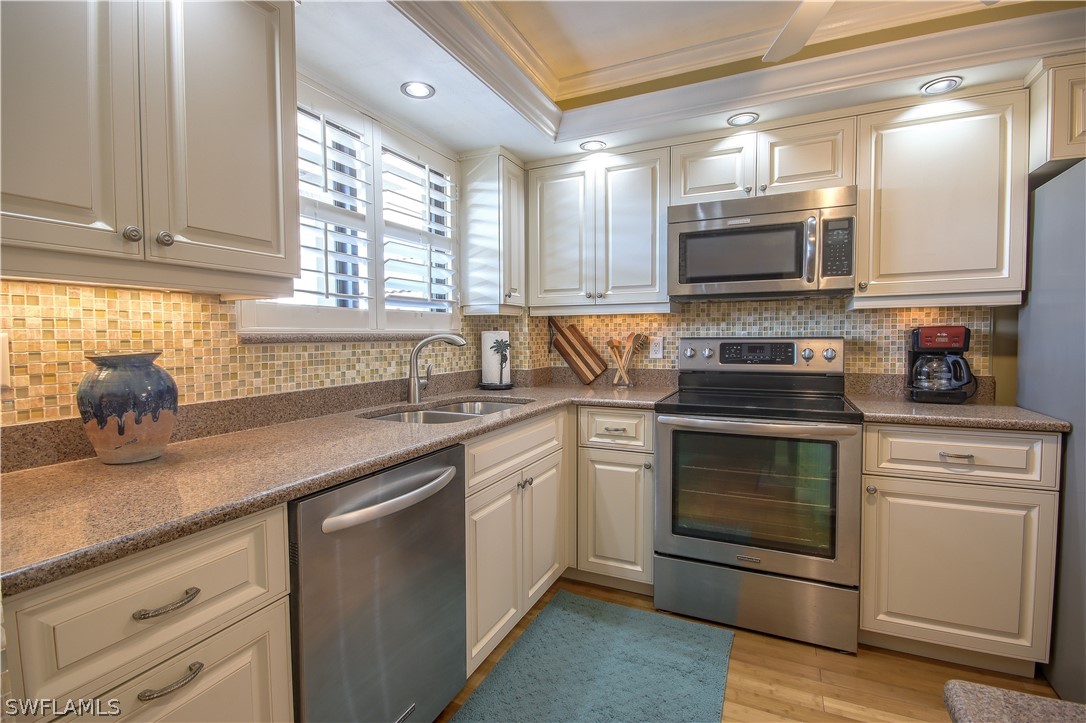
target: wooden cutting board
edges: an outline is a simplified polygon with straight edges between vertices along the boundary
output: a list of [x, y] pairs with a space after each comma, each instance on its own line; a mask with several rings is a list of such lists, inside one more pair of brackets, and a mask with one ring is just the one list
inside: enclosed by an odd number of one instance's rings
[[607, 368], [607, 364], [596, 351], [575, 325], [570, 325], [564, 328], [552, 317], [548, 317], [548, 323], [554, 334], [552, 343], [555, 349], [562, 357], [583, 384], [589, 384], [605, 372]]

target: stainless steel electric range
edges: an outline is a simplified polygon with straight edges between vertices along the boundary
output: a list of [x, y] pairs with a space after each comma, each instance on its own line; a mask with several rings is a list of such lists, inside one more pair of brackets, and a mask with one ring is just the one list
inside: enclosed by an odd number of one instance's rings
[[679, 391], [655, 404], [656, 419], [655, 604], [657, 608], [847, 651], [857, 648], [861, 483], [862, 415], [844, 396], [844, 340], [840, 338], [750, 338], [701, 337], [680, 339]]

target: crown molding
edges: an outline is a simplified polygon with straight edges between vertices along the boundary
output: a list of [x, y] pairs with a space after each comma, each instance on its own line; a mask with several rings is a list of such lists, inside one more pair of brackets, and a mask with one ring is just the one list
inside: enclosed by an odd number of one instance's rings
[[939, 33], [758, 70], [568, 110], [563, 115], [556, 141], [567, 141], [748, 108], [755, 105], [818, 96], [922, 75], [1023, 59], [1080, 51], [1086, 41], [1086, 9], [1080, 6], [1070, 10], [1042, 14]]
[[467, 12], [471, 14], [493, 41], [502, 46], [508, 57], [552, 99], [559, 99], [560, 80], [543, 58], [502, 11], [496, 3], [489, 2], [485, 3], [471, 0], [462, 3]]
[[477, 20], [475, 15], [459, 3], [449, 2], [427, 2], [423, 0], [389, 0], [391, 5], [406, 17], [535, 127], [551, 139], [556, 138], [562, 115], [561, 110], [551, 99], [506, 53], [505, 49], [490, 36]]

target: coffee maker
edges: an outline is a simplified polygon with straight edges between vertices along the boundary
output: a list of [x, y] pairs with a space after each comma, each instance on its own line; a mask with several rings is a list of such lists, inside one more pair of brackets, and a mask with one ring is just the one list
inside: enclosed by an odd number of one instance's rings
[[970, 328], [963, 326], [926, 326], [912, 329], [910, 333], [908, 361], [908, 387], [912, 401], [928, 403], [962, 403], [975, 394], [977, 385], [968, 363], [961, 354], [969, 350]]

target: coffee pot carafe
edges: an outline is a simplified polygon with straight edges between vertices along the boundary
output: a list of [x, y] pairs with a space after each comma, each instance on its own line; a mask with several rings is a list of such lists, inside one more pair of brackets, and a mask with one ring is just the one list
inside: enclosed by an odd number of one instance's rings
[[976, 392], [976, 382], [968, 363], [961, 354], [968, 350], [970, 330], [962, 325], [941, 327], [919, 327], [910, 331], [909, 370], [908, 385], [911, 399], [918, 402], [939, 403], [962, 403]]

